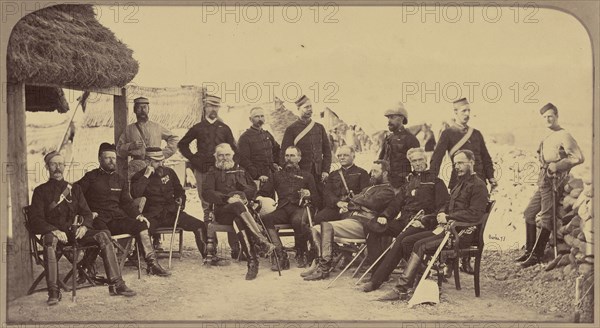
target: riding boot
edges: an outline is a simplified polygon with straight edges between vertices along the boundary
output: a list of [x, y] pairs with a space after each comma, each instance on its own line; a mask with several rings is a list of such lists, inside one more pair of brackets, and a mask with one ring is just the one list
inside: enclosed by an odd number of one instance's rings
[[241, 251], [245, 253], [247, 259], [247, 263], [248, 269], [245, 279], [247, 280], [251, 280], [255, 279], [258, 273], [258, 268], [259, 264], [255, 249], [254, 248], [254, 243], [248, 236], [248, 232], [245, 230], [241, 230], [238, 234], [238, 238], [240, 242]]
[[[271, 256], [271, 265], [272, 263], [271, 270], [274, 271], [283, 270], [287, 270], [290, 268], [290, 264], [287, 252], [283, 248], [281, 240], [275, 228], [267, 228], [267, 233], [271, 240], [273, 245], [275, 245], [275, 252]], [[275, 260], [275, 256], [277, 256], [279, 262], [279, 270], [277, 265], [277, 261]]]
[[524, 262], [520, 263], [521, 268], [525, 268], [541, 263], [547, 243], [550, 237], [551, 231], [545, 228], [542, 228], [538, 236], [534, 246], [529, 257]]
[[313, 274], [317, 270], [320, 260], [322, 256], [321, 247], [321, 233], [317, 230], [311, 227], [311, 242], [316, 253], [316, 257], [311, 263], [309, 268], [305, 271], [300, 273], [301, 277], [307, 277]]
[[[319, 258], [319, 263], [316, 271], [309, 275], [304, 278], [304, 280], [309, 281], [316, 280], [320, 280], [328, 278], [331, 270], [331, 266], [333, 257], [334, 232], [333, 227], [330, 223], [326, 222], [321, 222], [321, 240], [320, 245], [317, 241], [314, 246], [320, 246]], [[314, 233], [316, 229], [311, 229], [313, 232], [313, 238], [319, 234]]]
[[48, 292], [48, 296], [47, 305], [56, 305], [60, 301], [62, 297], [58, 284], [58, 266], [56, 253], [58, 245], [58, 238], [51, 233], [47, 233], [49, 234], [44, 235], [44, 265], [46, 273], [46, 280]]
[[536, 240], [536, 225], [534, 224], [526, 223], [526, 236], [525, 253], [516, 259], [515, 258], [515, 262], [522, 262], [528, 259], [531, 254], [534, 245]]
[[98, 243], [109, 285], [109, 293], [112, 295], [122, 295], [128, 297], [135, 296], [136, 292], [128, 288], [122, 278], [116, 254], [108, 233], [104, 232], [101, 232], [93, 236]]
[[246, 211], [239, 214], [239, 216], [243, 221], [245, 225], [248, 229], [258, 240], [258, 245], [265, 254], [269, 255], [275, 250], [276, 246], [267, 239], [262, 233], [258, 225], [251, 214]]
[[198, 249], [203, 259], [206, 259], [207, 255], [207, 246], [206, 242], [207, 238], [206, 234], [206, 230], [202, 228], [193, 231], [195, 237], [195, 241]]
[[163, 268], [159, 264], [147, 230], [143, 230], [138, 235], [138, 244], [144, 256], [147, 266], [147, 273], [152, 275], [163, 276], [170, 276], [170, 273]]
[[411, 253], [411, 255], [407, 265], [405, 269], [401, 275], [398, 279], [398, 284], [388, 293], [377, 300], [381, 301], [386, 301], [403, 299], [407, 297], [408, 290], [412, 287], [416, 275], [421, 265], [421, 259], [416, 253]]

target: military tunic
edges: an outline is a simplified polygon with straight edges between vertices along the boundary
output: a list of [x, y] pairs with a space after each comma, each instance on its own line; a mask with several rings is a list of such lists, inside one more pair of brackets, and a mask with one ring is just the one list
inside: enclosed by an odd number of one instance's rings
[[404, 127], [386, 137], [384, 141], [378, 159], [389, 161], [390, 167], [389, 180], [393, 187], [399, 187], [406, 181], [406, 177], [411, 171], [411, 166], [406, 154], [409, 149], [419, 147], [420, 145], [418, 139], [407, 130]]

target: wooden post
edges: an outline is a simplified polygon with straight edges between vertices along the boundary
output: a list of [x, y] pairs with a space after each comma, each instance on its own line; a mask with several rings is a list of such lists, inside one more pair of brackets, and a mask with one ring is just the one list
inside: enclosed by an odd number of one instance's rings
[[[114, 112], [114, 136], [115, 144], [117, 144], [119, 138], [124, 131], [127, 125], [128, 121], [127, 94], [126, 88], [121, 88], [121, 95], [119, 96], [115, 95], [113, 100]], [[124, 177], [128, 177], [128, 157], [117, 157], [117, 169], [119, 174]]]
[[31, 257], [29, 251], [29, 238], [28, 233], [23, 223], [22, 209], [29, 204], [28, 193], [27, 162], [25, 89], [25, 85], [21, 83], [16, 84], [8, 83], [7, 88], [7, 113], [8, 135], [8, 160], [5, 173], [8, 179], [10, 200], [9, 216], [11, 220], [12, 229], [8, 233], [8, 283], [8, 296], [9, 300], [25, 295], [33, 280], [33, 271]]

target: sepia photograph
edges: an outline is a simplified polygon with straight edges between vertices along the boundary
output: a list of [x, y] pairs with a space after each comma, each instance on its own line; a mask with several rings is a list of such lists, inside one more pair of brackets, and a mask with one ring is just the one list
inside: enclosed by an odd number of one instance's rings
[[89, 2], [0, 1], [2, 21], [2, 109], [0, 119], [2, 167], [1, 228], [2, 249], [0, 314], [2, 327], [372, 327], [595, 327], [599, 313], [594, 254], [600, 250], [594, 231], [594, 185], [598, 185], [598, 146], [600, 1], [359, 2], [101, 1]]

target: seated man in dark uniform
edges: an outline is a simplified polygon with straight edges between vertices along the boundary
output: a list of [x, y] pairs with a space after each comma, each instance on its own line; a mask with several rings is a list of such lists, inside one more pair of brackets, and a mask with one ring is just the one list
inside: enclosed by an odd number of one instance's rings
[[139, 208], [135, 206], [129, 192], [129, 185], [127, 179], [116, 172], [116, 152], [114, 144], [101, 143], [98, 155], [100, 167], [85, 174], [83, 178], [76, 183], [81, 189], [91, 210], [99, 215], [93, 222], [95, 229], [109, 230], [113, 235], [124, 234], [130, 234], [136, 237], [138, 246], [145, 257], [147, 268], [147, 273], [160, 276], [167, 276], [171, 275], [165, 270], [159, 264], [148, 233], [149, 224], [146, 218], [140, 213]]
[[[453, 161], [458, 177], [456, 184], [450, 193], [450, 198], [445, 207], [436, 216], [438, 227], [432, 231], [426, 230], [406, 237], [400, 242], [403, 254], [410, 254], [407, 266], [399, 279], [398, 284], [391, 292], [381, 298], [382, 301], [404, 299], [407, 295], [414, 282], [416, 275], [426, 251], [435, 250], [444, 239], [444, 229], [449, 229], [454, 221], [476, 223], [481, 219], [485, 212], [488, 200], [488, 192], [485, 181], [479, 178], [474, 170], [475, 156], [471, 150], [458, 150], [454, 156]], [[456, 229], [464, 231], [460, 240], [461, 244], [469, 245], [476, 236], [475, 227], [469, 227], [465, 229]]]
[[205, 245], [206, 237], [206, 230], [204, 222], [199, 220], [183, 211], [185, 206], [186, 196], [185, 192], [175, 171], [168, 167], [163, 166], [164, 157], [162, 149], [155, 147], [146, 148], [146, 159], [147, 165], [145, 169], [141, 170], [133, 175], [131, 181], [131, 189], [132, 197], [136, 198], [141, 197], [146, 197], [146, 202], [143, 213], [150, 223], [150, 233], [154, 233], [155, 229], [161, 227], [173, 227], [177, 216], [178, 208], [181, 207], [177, 226], [186, 231], [193, 231], [197, 247], [203, 258], [206, 257]]
[[[47, 305], [55, 305], [60, 301], [61, 295], [57, 281], [58, 277], [58, 266], [56, 253], [62, 245], [71, 244], [75, 238], [78, 244], [83, 246], [93, 244], [99, 245], [106, 274], [110, 284], [109, 290], [113, 295], [134, 296], [135, 292], [127, 287], [121, 276], [114, 248], [110, 239], [110, 232], [103, 230], [93, 230], [92, 225], [93, 216], [88, 206], [79, 186], [70, 184], [64, 180], [63, 174], [65, 162], [63, 157], [57, 152], [51, 152], [45, 156], [44, 160], [50, 176], [48, 181], [34, 189], [29, 215], [31, 232], [43, 235], [44, 253], [44, 267], [46, 271], [46, 281], [49, 295]], [[68, 231], [77, 216], [81, 216], [83, 221], [76, 231]]]
[[325, 184], [323, 197], [324, 207], [315, 216], [314, 225], [324, 221], [335, 221], [341, 219], [341, 215], [347, 205], [349, 200], [355, 195], [359, 193], [369, 185], [369, 173], [364, 169], [354, 165], [355, 153], [354, 148], [345, 145], [338, 148], [336, 155], [339, 160], [342, 167], [332, 172], [328, 177]]
[[[259, 263], [255, 245], [257, 244], [269, 255], [275, 248], [261, 232], [256, 222], [246, 206], [249, 200], [253, 199], [256, 193], [256, 187], [250, 175], [233, 161], [234, 151], [228, 143], [221, 143], [215, 147], [215, 155], [216, 160], [215, 167], [211, 167], [203, 180], [202, 195], [207, 202], [214, 204], [214, 215], [217, 222], [224, 225], [233, 225], [238, 232], [238, 237], [242, 251], [248, 260], [248, 270], [246, 276], [246, 280], [256, 279]], [[206, 249], [212, 259], [215, 249]], [[208, 236], [209, 239], [215, 236]]]
[[[275, 224], [291, 224], [294, 231], [294, 238], [296, 250], [296, 256], [297, 266], [301, 268], [306, 266], [307, 258], [307, 243], [309, 238], [310, 232], [307, 210], [302, 205], [302, 201], [309, 198], [317, 208], [320, 204], [320, 200], [314, 178], [309, 172], [300, 169], [299, 164], [302, 155], [300, 149], [294, 146], [289, 146], [285, 151], [285, 164], [281, 171], [275, 172], [273, 181], [267, 183], [261, 191], [267, 195], [272, 194], [274, 189], [277, 193], [278, 197], [277, 207], [275, 211], [262, 217], [266, 228], [275, 231]], [[287, 258], [287, 253], [283, 251], [281, 241], [276, 233], [272, 239], [277, 246], [276, 251], [283, 269], [289, 269], [289, 262]], [[275, 262], [271, 270], [277, 270]]]
[[316, 226], [312, 228], [312, 237], [318, 252], [317, 265], [300, 274], [306, 281], [319, 280], [328, 278], [332, 263], [334, 238], [336, 236], [344, 238], [357, 239], [365, 238], [364, 226], [370, 221], [377, 218], [380, 213], [387, 208], [390, 202], [394, 199], [396, 191], [391, 185], [388, 179], [390, 168], [388, 161], [377, 160], [373, 165], [371, 172], [371, 186], [365, 189], [351, 199], [343, 216], [342, 220], [330, 222], [321, 222], [320, 226]]
[[[382, 240], [384, 236], [396, 237], [406, 226], [412, 217], [422, 210], [427, 214], [436, 213], [444, 206], [448, 198], [448, 191], [443, 181], [430, 171], [427, 168], [426, 154], [423, 148], [412, 148], [407, 151], [407, 155], [413, 170], [406, 178], [407, 181], [402, 186], [396, 197], [377, 219], [378, 224], [371, 224], [364, 227], [367, 234], [368, 258], [367, 262], [372, 263], [379, 257], [383, 250]], [[400, 217], [396, 220], [399, 213]]]

